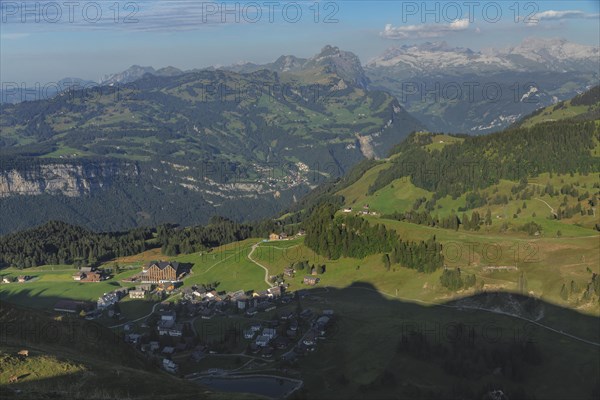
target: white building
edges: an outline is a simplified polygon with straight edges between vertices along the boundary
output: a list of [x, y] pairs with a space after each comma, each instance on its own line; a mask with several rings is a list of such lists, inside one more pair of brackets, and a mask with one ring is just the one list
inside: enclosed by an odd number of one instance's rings
[[256, 340], [256, 345], [260, 347], [266, 347], [270, 341], [270, 339], [269, 337], [264, 335], [260, 335]]
[[271, 328], [264, 328], [262, 332], [262, 336], [269, 337], [267, 338], [272, 339], [276, 337], [277, 336], [276, 331], [275, 329]]

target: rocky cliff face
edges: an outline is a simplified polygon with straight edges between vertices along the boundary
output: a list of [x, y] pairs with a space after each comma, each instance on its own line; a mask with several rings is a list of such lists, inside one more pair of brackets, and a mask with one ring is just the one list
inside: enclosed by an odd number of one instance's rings
[[45, 194], [60, 195], [71, 197], [78, 197], [90, 194], [94, 191], [109, 186], [117, 179], [135, 179], [139, 174], [136, 164], [94, 163], [49, 163], [40, 165], [26, 166], [21, 166], [0, 171], [0, 198], [23, 195], [34, 196]]

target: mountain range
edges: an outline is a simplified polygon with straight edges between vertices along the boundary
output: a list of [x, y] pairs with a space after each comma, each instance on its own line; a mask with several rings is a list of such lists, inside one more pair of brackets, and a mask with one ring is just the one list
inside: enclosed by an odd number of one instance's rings
[[[381, 91], [365, 90], [350, 74], [354, 69], [361, 70], [357, 58], [339, 60], [334, 54], [343, 54], [334, 48], [326, 47], [297, 73], [262, 70], [249, 73], [215, 70], [156, 75], [141, 67], [134, 70], [145, 75], [130, 85], [116, 86], [117, 77], [109, 78], [110, 84], [81, 91], [64, 92], [52, 99], [3, 106], [0, 122], [3, 166], [0, 170], [1, 226], [9, 230], [37, 224], [48, 218], [62, 218], [103, 230], [166, 222], [181, 223], [204, 223], [215, 213], [242, 220], [264, 217], [288, 206], [314, 186], [340, 176], [363, 158], [384, 156], [392, 146], [414, 131], [424, 129], [423, 125], [404, 110], [393, 96]], [[119, 78], [126, 81], [133, 73], [123, 73]], [[14, 220], [15, 213], [25, 217]]]
[[597, 47], [580, 45], [559, 39], [543, 39], [529, 38], [516, 46], [504, 49], [491, 49], [476, 52], [470, 49], [450, 47], [445, 42], [429, 43], [412, 46], [404, 46], [388, 49], [383, 55], [368, 62], [364, 68], [371, 83], [371, 88], [386, 90], [395, 95], [408, 111], [427, 125], [431, 131], [476, 134], [493, 132], [507, 127], [533, 111], [570, 98], [598, 83], [599, 51]]
[[599, 49], [596, 47], [577, 44], [561, 39], [550, 39], [528, 38], [516, 46], [503, 49], [487, 49], [480, 51], [474, 51], [468, 48], [451, 47], [445, 42], [429, 42], [418, 45], [407, 45], [389, 48], [382, 55], [371, 60], [366, 65], [367, 70], [375, 70], [379, 68], [396, 68], [397, 78], [408, 78], [416, 76], [435, 75], [463, 75], [471, 73], [497, 72], [539, 72], [543, 71], [560, 72], [597, 72], [599, 56]]

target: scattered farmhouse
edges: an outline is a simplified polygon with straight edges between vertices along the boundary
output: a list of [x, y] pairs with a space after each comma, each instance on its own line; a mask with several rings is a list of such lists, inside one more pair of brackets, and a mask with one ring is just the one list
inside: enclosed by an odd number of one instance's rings
[[176, 373], [177, 373], [178, 369], [178, 365], [172, 361], [168, 359], [164, 358], [166, 359], [163, 359], [163, 367], [167, 372]]
[[258, 347], [266, 347], [268, 344], [270, 340], [269, 337], [268, 337], [264, 335], [260, 335], [256, 340], [256, 342], [255, 342]]
[[73, 280], [83, 282], [99, 282], [101, 281], [103, 277], [101, 273], [97, 272], [85, 272], [81, 271], [72, 275]]
[[167, 335], [173, 337], [181, 337], [183, 334], [183, 324], [176, 324], [176, 316], [175, 312], [171, 311], [168, 311], [161, 313], [161, 318], [157, 325], [157, 329], [160, 336], [164, 336]]
[[121, 298], [123, 296], [126, 294], [126, 289], [125, 291], [121, 290], [117, 290], [109, 293], [104, 293], [104, 295], [99, 297], [97, 301], [97, 308], [100, 309], [106, 308], [118, 302]]
[[282, 293], [282, 287], [280, 286], [275, 286], [268, 289], [267, 288], [268, 296], [269, 297], [275, 299], [277, 299], [281, 297]]
[[316, 285], [320, 280], [321, 279], [315, 276], [312, 276], [308, 275], [310, 276], [305, 276], [303, 282], [305, 284], [312, 286]]
[[269, 236], [269, 240], [287, 240], [288, 238], [288, 237], [287, 233], [283, 232], [282, 232], [278, 234], [276, 233], [271, 233]]
[[129, 293], [129, 297], [133, 299], [144, 299], [145, 297], [146, 291], [142, 289], [136, 289], [134, 290], [130, 290]]

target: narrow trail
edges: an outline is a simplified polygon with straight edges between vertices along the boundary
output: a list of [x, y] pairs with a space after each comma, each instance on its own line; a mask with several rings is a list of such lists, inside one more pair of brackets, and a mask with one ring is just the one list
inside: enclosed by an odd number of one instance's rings
[[545, 201], [539, 198], [536, 198], [534, 199], [544, 203], [551, 211], [552, 214], [556, 216], [557, 215], [553, 207], [552, 207]]
[[265, 272], [265, 276], [264, 279], [265, 283], [269, 286], [269, 288], [273, 286], [269, 280], [268, 281], [269, 275], [269, 270], [263, 265], [256, 261], [252, 258], [252, 254], [253, 254], [260, 244], [262, 242], [260, 242], [253, 245], [247, 257], [250, 261], [262, 268]]

